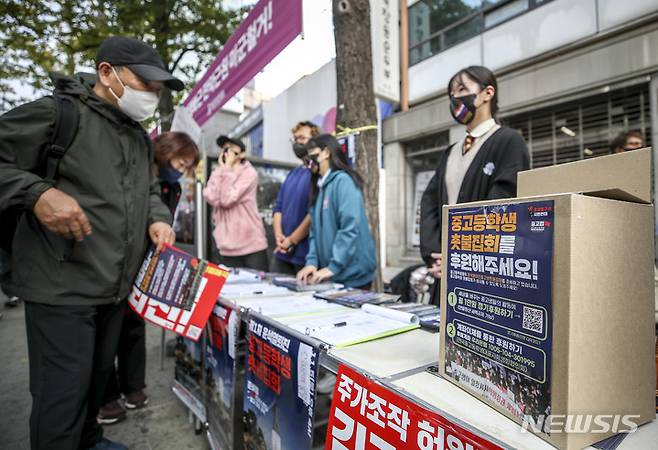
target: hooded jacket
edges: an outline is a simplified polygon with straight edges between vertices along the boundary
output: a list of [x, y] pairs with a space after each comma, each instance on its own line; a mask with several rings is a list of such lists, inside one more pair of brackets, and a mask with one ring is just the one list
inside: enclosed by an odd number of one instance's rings
[[25, 210], [18, 225], [12, 247], [12, 278], [7, 287], [8, 293], [29, 301], [58, 305], [97, 305], [118, 302], [128, 295], [149, 243], [148, 226], [156, 221], [171, 223], [170, 213], [161, 200], [159, 186], [151, 171], [153, 157], [149, 139], [141, 125], [92, 92], [96, 76], [81, 74], [71, 77], [52, 74], [55, 91], [73, 98], [77, 101], [80, 118], [77, 134], [61, 161], [54, 187], [73, 197], [80, 205], [90, 222], [93, 233], [80, 242], [52, 233], [39, 223], [32, 211], [39, 196], [51, 186], [40, 175], [56, 121], [56, 108], [51, 96], [17, 107], [0, 117], [0, 210], [17, 205]]
[[306, 258], [306, 264], [321, 268], [327, 267], [333, 274], [332, 281], [343, 284], [348, 287], [358, 287], [366, 285], [373, 280], [376, 268], [376, 261], [374, 243], [369, 229], [362, 192], [347, 172], [340, 170], [332, 170], [324, 181], [311, 210], [312, 225], [309, 240], [309, 252]]
[[230, 169], [226, 167], [216, 167], [213, 171], [203, 192], [205, 199], [212, 207], [212, 217], [215, 227], [213, 233], [220, 255], [232, 257], [243, 256], [265, 250], [268, 246], [263, 222], [259, 214], [257, 204], [258, 173], [248, 160]]

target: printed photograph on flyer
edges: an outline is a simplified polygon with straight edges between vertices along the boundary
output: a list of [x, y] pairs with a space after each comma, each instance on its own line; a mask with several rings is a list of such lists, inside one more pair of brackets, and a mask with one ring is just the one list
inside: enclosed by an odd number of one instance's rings
[[535, 423], [542, 417], [551, 413], [552, 301], [552, 272], [554, 217], [554, 201], [531, 202], [454, 209], [449, 212], [447, 295], [445, 372], [460, 384], [477, 395], [487, 399], [518, 418]]

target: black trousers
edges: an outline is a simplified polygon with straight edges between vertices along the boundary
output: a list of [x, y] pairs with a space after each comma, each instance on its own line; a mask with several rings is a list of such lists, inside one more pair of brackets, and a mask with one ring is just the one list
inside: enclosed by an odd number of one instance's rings
[[247, 268], [265, 272], [267, 272], [269, 264], [268, 265], [267, 251], [264, 250], [259, 252], [238, 256], [226, 256], [220, 255], [219, 259], [219, 263], [223, 264], [229, 267], [243, 268]]
[[123, 316], [123, 304], [95, 306], [54, 306], [30, 302], [25, 300], [25, 310], [30, 372], [30, 390], [33, 400], [30, 422], [31, 449], [65, 450], [86, 449], [96, 444], [102, 437], [103, 429], [96, 421], [96, 416], [101, 403], [116, 352]]
[[117, 352], [117, 367], [113, 365], [102, 404], [104, 405], [120, 398], [120, 393], [129, 394], [145, 389], [146, 346], [145, 329], [145, 321], [132, 311], [126, 302], [123, 302], [123, 322], [120, 333]]
[[273, 255], [271, 264], [270, 268], [270, 272], [274, 273], [278, 273], [291, 275], [295, 276], [304, 266], [291, 263], [280, 259]]

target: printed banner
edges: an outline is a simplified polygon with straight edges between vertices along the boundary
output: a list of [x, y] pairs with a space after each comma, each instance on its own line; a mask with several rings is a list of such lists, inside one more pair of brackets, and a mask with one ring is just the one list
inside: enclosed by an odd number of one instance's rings
[[252, 8], [247, 17], [229, 39], [201, 79], [192, 90], [184, 105], [191, 113], [197, 123], [200, 127], [275, 57], [302, 31], [302, 0], [262, 0]]
[[325, 450], [409, 450], [413, 449], [424, 450], [464, 449], [472, 450], [500, 449], [500, 447], [462, 428], [443, 417], [420, 406], [404, 398], [349, 368], [340, 365], [334, 390], [325, 446]]
[[205, 400], [209, 430], [212, 436], [223, 440], [224, 445], [233, 449], [234, 435], [233, 437], [235, 410], [234, 405], [236, 376], [236, 345], [240, 321], [238, 311], [230, 307], [218, 303], [214, 308], [208, 324], [208, 332], [206, 342], [205, 365], [206, 371]]
[[139, 316], [154, 324], [188, 338], [197, 341], [200, 337], [229, 272], [207, 261], [194, 257], [166, 243], [160, 251], [150, 250], [145, 259], [134, 283], [132, 292], [129, 298], [129, 305]]
[[540, 416], [550, 414], [551, 404], [550, 392], [552, 348], [552, 271], [554, 208], [553, 200], [515, 204], [452, 209], [449, 213], [447, 293], [445, 370], [448, 375], [473, 392], [490, 400], [515, 416], [535, 420]]
[[202, 340], [196, 341], [177, 336], [175, 348], [175, 372], [174, 376], [176, 381], [184, 390], [176, 393], [184, 404], [194, 412], [197, 417], [202, 417], [206, 414], [203, 402], [202, 388], [203, 378]]
[[315, 402], [315, 386], [318, 370], [319, 350], [302, 342], [271, 324], [250, 317], [248, 331], [248, 353], [245, 371], [244, 400], [244, 437], [245, 449], [274, 450], [291, 449], [300, 450], [312, 448], [314, 406]]

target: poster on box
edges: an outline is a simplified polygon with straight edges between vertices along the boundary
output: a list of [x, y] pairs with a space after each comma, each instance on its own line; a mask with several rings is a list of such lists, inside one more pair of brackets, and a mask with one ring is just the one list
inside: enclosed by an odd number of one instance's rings
[[199, 339], [226, 279], [228, 272], [207, 261], [193, 256], [166, 243], [159, 251], [152, 248], [147, 254], [134, 283], [132, 292], [129, 298], [129, 304], [132, 310], [147, 321], [161, 327], [193, 340]]
[[466, 430], [443, 417], [406, 399], [347, 367], [340, 365], [333, 394], [325, 446], [325, 450], [423, 450], [468, 449], [473, 450], [500, 449], [500, 447]]
[[206, 342], [205, 363], [206, 378], [205, 387], [205, 401], [209, 431], [214, 438], [223, 440], [226, 446], [233, 448], [234, 410], [234, 401], [236, 377], [236, 345], [239, 328], [239, 315], [238, 311], [228, 306], [217, 303], [214, 308], [208, 323], [208, 330]]
[[517, 418], [535, 423], [541, 417], [551, 413], [552, 307], [552, 276], [554, 213], [554, 201], [536, 201], [514, 204], [457, 208], [449, 210], [447, 270], [447, 310], [445, 314], [445, 373], [459, 384], [475, 394], [492, 402]]
[[243, 392], [244, 434], [244, 444], [246, 449], [261, 450], [275, 450], [290, 449], [303, 450], [312, 448], [314, 407], [315, 401], [315, 386], [318, 370], [319, 352], [317, 348], [300, 341], [277, 327], [252, 317], [248, 320], [247, 359]]

